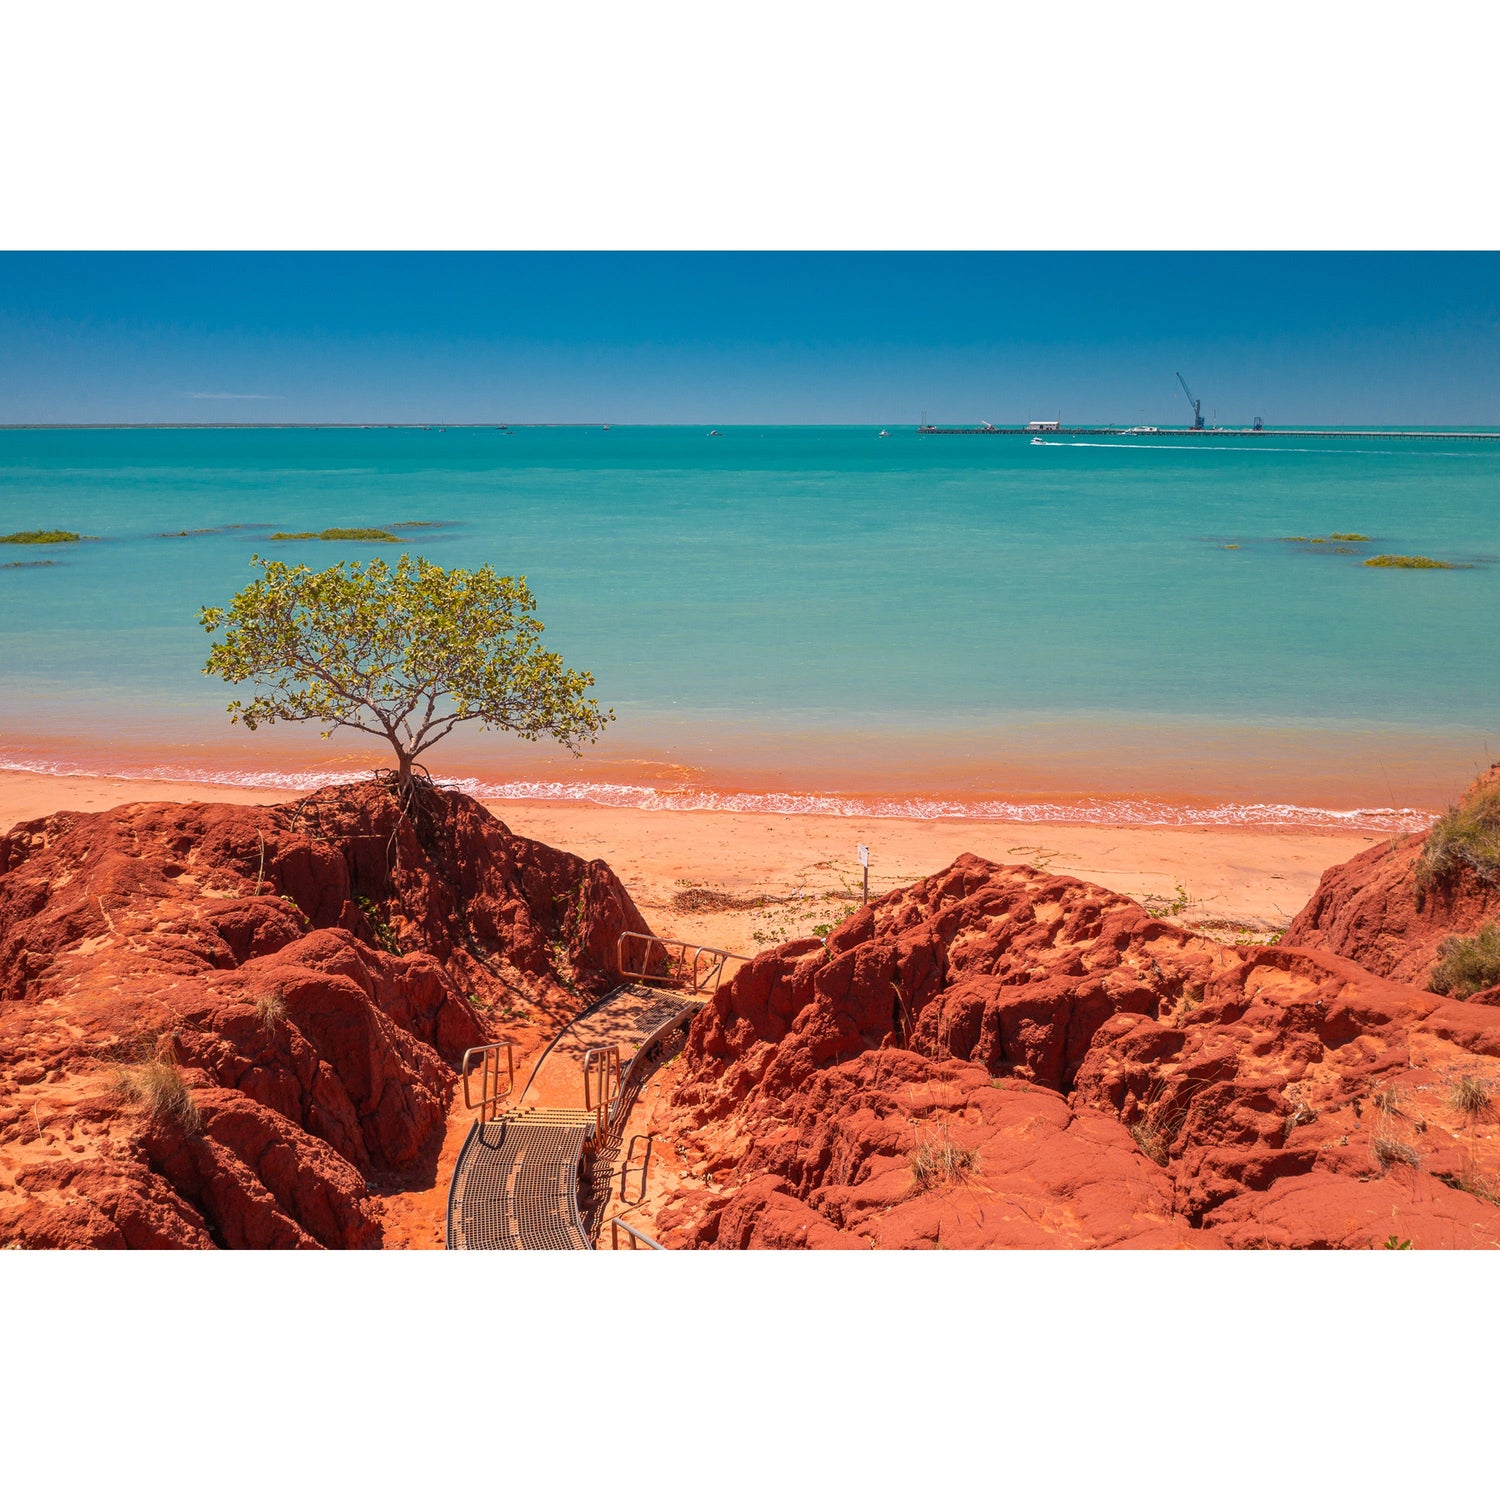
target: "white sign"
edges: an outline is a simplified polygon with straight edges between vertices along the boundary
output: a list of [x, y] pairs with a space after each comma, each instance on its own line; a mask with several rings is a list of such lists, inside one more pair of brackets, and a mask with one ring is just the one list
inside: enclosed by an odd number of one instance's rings
[[857, 854], [859, 863], [868, 870], [870, 861], [868, 847], [863, 845], [857, 845]]

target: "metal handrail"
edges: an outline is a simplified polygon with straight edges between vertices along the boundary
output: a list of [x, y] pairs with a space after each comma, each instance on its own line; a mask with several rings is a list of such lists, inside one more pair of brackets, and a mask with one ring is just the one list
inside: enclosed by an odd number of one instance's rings
[[630, 1248], [634, 1249], [641, 1245], [654, 1250], [666, 1250], [667, 1247], [649, 1235], [631, 1225], [621, 1217], [615, 1216], [608, 1221], [611, 1232], [611, 1249], [619, 1249], [619, 1233], [622, 1229], [630, 1238]]
[[[602, 1145], [608, 1132], [610, 1121], [610, 1107], [619, 1098], [622, 1091], [622, 1077], [619, 1044], [613, 1043], [588, 1049], [583, 1055], [584, 1108], [596, 1114], [596, 1141]], [[592, 1085], [597, 1076], [598, 1098], [594, 1099]]]
[[[503, 1100], [513, 1092], [515, 1079], [513, 1043], [502, 1041], [466, 1050], [461, 1065], [465, 1108], [479, 1111], [479, 1123], [483, 1125], [495, 1117]], [[472, 1098], [470, 1085], [472, 1076], [471, 1061], [476, 1055], [480, 1058], [480, 1090], [477, 1102]], [[500, 1054], [503, 1050], [505, 1058], [505, 1088], [500, 1088], [501, 1073]]]
[[[749, 957], [707, 945], [694, 945], [686, 940], [658, 937], [650, 933], [625, 932], [617, 939], [617, 968], [622, 978], [642, 980], [658, 984], [679, 984], [693, 993], [700, 993], [717, 985], [727, 960], [747, 962]], [[627, 967], [627, 942], [644, 943], [644, 952], [638, 968]], [[668, 972], [664, 974], [651, 972], [654, 949], [659, 949]]]

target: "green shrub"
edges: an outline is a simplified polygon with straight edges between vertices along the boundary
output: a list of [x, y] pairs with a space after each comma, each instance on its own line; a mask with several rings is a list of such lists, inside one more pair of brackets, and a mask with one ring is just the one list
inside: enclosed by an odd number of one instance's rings
[[1458, 565], [1423, 556], [1382, 554], [1365, 560], [1362, 566], [1376, 568], [1454, 570]]
[[1432, 885], [1451, 879], [1465, 869], [1469, 871], [1483, 884], [1500, 884], [1500, 783], [1494, 783], [1453, 805], [1432, 826], [1414, 870], [1414, 887], [1419, 911]]
[[1500, 983], [1500, 923], [1490, 923], [1472, 938], [1449, 937], [1443, 941], [1438, 950], [1438, 962], [1431, 974], [1428, 987], [1432, 992], [1462, 999]]
[[34, 530], [22, 531], [0, 536], [0, 544], [31, 545], [46, 545], [77, 542], [83, 539], [79, 533], [70, 531], [54, 530]]

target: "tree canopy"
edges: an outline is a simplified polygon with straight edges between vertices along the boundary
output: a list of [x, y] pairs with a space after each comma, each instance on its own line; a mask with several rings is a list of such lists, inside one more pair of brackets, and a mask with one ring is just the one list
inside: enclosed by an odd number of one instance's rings
[[542, 625], [524, 577], [497, 576], [488, 565], [475, 570], [450, 569], [404, 554], [393, 567], [382, 561], [337, 564], [321, 572], [255, 557], [263, 575], [235, 594], [227, 609], [204, 607], [198, 619], [207, 633], [227, 632], [210, 650], [203, 674], [257, 685], [254, 697], [227, 705], [232, 720], [254, 730], [264, 723], [321, 721], [325, 738], [339, 728], [357, 729], [387, 740], [395, 752], [400, 788], [410, 788], [413, 763], [461, 723], [508, 730], [529, 741], [550, 737], [577, 753], [614, 717], [584, 692], [595, 684], [591, 674], [567, 669], [559, 655], [541, 648]]

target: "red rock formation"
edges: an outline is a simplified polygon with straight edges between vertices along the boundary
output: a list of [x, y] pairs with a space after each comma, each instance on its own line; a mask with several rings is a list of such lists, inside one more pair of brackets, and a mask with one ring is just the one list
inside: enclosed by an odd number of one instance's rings
[[1500, 1093], [1500, 1008], [1455, 1003], [1378, 977], [1340, 957], [1276, 947], [1237, 949], [1176, 929], [1122, 897], [1070, 878], [964, 856], [946, 871], [872, 903], [829, 936], [764, 953], [721, 989], [692, 1027], [669, 1108], [657, 1127], [698, 1150], [710, 1186], [685, 1193], [656, 1219], [668, 1241], [691, 1246], [1384, 1245], [1392, 1233], [1423, 1246], [1500, 1245], [1500, 1138], [1489, 1119], [1451, 1103], [1450, 1084], [1477, 1075]]
[[[515, 836], [471, 799], [438, 790], [415, 818], [402, 818], [387, 790], [370, 784], [332, 789], [300, 804], [268, 808], [143, 803], [96, 814], [56, 814], [0, 836], [0, 1242], [34, 1246], [378, 1246], [381, 1234], [368, 1178], [409, 1168], [435, 1149], [452, 1095], [458, 1054], [487, 1037], [486, 1014], [523, 1005], [554, 1026], [607, 981], [618, 932], [644, 924], [609, 868]], [[148, 1073], [170, 1096], [157, 1108], [145, 1099]]]
[[[1349, 956], [1377, 975], [1425, 985], [1445, 937], [1472, 935], [1488, 922], [1500, 920], [1500, 884], [1463, 865], [1419, 891], [1418, 867], [1428, 835], [1415, 834], [1385, 842], [1325, 872], [1312, 898], [1290, 925], [1283, 942]], [[1500, 766], [1494, 766], [1465, 792], [1458, 805], [1472, 807], [1481, 799], [1500, 797]]]

